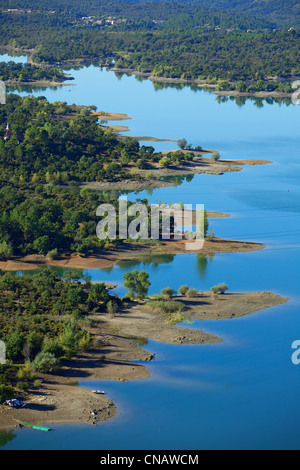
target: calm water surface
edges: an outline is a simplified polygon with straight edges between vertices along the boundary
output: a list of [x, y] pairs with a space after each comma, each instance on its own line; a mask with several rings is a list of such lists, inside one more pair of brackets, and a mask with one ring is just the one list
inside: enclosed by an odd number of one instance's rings
[[[40, 433], [30, 429], [14, 430], [0, 436], [0, 445], [6, 449], [247, 449], [300, 449], [299, 366], [292, 365], [292, 341], [300, 339], [299, 316], [300, 257], [299, 253], [300, 218], [300, 201], [299, 106], [271, 103], [264, 100], [229, 100], [221, 102], [211, 93], [186, 87], [180, 89], [172, 87], [159, 89], [147, 80], [138, 80], [132, 76], [119, 76], [93, 66], [69, 71], [75, 79], [76, 86], [20, 91], [23, 96], [29, 92], [36, 96], [43, 95], [50, 101], [61, 100], [77, 104], [96, 105], [98, 110], [126, 113], [133, 119], [120, 123], [131, 127], [127, 135], [138, 136], [145, 135], [176, 140], [183, 137], [193, 144], [220, 151], [223, 158], [257, 158], [273, 161], [272, 165], [245, 167], [241, 172], [221, 175], [195, 175], [191, 182], [183, 181], [180, 186], [128, 194], [128, 198], [147, 197], [152, 204], [160, 200], [167, 202], [204, 203], [206, 209], [230, 212], [231, 218], [210, 220], [211, 226], [217, 236], [266, 243], [266, 250], [249, 253], [223, 254], [207, 257], [191, 253], [174, 256], [163, 256], [121, 263], [113, 268], [104, 270], [96, 269], [83, 271], [94, 279], [118, 283], [117, 292], [122, 296], [125, 291], [121, 282], [124, 272], [135, 268], [148, 270], [151, 282], [150, 293], [155, 293], [167, 285], [177, 290], [182, 283], [204, 290], [219, 282], [226, 282], [232, 291], [272, 291], [289, 298], [289, 302], [242, 318], [214, 321], [196, 321], [186, 327], [203, 329], [221, 337], [223, 341], [217, 344], [196, 346], [163, 344], [149, 339], [145, 348], [155, 354], [155, 359], [147, 365], [152, 376], [147, 379], [123, 383], [111, 381], [81, 381], [80, 386], [91, 388], [104, 388], [118, 406], [118, 414], [114, 419], [93, 427], [89, 425], [55, 425], [50, 433]], [[173, 142], [151, 143], [158, 150], [176, 148]]]

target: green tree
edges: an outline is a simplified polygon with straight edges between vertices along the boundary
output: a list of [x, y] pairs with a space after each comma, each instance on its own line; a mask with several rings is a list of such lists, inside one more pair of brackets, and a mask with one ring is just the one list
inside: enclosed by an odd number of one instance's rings
[[33, 371], [34, 370], [38, 372], [47, 373], [55, 371], [59, 366], [60, 364], [59, 360], [54, 356], [54, 354], [47, 352], [39, 352], [33, 361], [32, 364]]
[[180, 139], [177, 142], [178, 147], [182, 150], [186, 148], [187, 144], [187, 140], [184, 138]]
[[6, 400], [12, 399], [14, 396], [14, 391], [13, 387], [8, 385], [2, 384], [0, 384], [0, 402], [4, 402]]
[[124, 283], [124, 287], [129, 290], [129, 296], [132, 298], [144, 299], [146, 296], [150, 285], [149, 278], [149, 274], [143, 270], [139, 272], [136, 268], [133, 272], [129, 272], [125, 273], [123, 277]]
[[5, 241], [4, 241], [0, 243], [0, 259], [5, 259], [10, 258], [13, 254], [13, 250], [12, 245], [8, 243]]

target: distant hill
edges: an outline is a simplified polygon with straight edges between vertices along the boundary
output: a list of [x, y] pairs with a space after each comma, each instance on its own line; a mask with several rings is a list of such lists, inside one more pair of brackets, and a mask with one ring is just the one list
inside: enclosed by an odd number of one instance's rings
[[249, 13], [254, 16], [259, 17], [264, 17], [266, 20], [275, 22], [278, 24], [294, 26], [300, 25], [300, 2], [297, 0], [196, 0], [195, 3], [209, 6], [213, 8], [225, 10], [235, 10]]
[[245, 13], [249, 18], [266, 21], [266, 27], [273, 24], [277, 26], [300, 26], [300, 0], [90, 0], [86, 3], [81, 0], [40, 0], [37, 5], [36, 0], [0, 0], [0, 9], [15, 8], [31, 9], [35, 11], [38, 9], [42, 11], [47, 10], [53, 10], [67, 14], [80, 16], [95, 15], [121, 15], [126, 17], [141, 18], [147, 19], [155, 17], [165, 20], [184, 13], [192, 15], [196, 13], [204, 15], [206, 8], [211, 12], [232, 14], [240, 13], [242, 21]]

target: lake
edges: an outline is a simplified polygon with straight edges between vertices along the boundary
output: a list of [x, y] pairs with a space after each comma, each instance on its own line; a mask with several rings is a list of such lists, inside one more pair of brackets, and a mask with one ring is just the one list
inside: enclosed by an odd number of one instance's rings
[[[242, 171], [220, 175], [197, 175], [189, 182], [184, 180], [179, 186], [127, 194], [128, 198], [147, 197], [152, 204], [158, 201], [205, 204], [205, 209], [228, 212], [232, 217], [209, 220], [216, 236], [266, 243], [266, 249], [258, 252], [227, 254], [206, 257], [192, 253], [173, 256], [158, 256], [142, 261], [123, 262], [107, 270], [90, 269], [83, 272], [93, 279], [118, 283], [116, 292], [123, 296], [122, 276], [126, 271], [137, 268], [149, 272], [151, 285], [148, 292], [155, 293], [167, 285], [177, 290], [182, 283], [203, 291], [220, 282], [227, 282], [230, 291], [271, 291], [289, 298], [289, 302], [248, 316], [229, 320], [193, 322], [188, 328], [199, 328], [222, 337], [222, 343], [203, 345], [168, 345], [149, 339], [145, 348], [155, 354], [155, 359], [147, 364], [151, 378], [123, 383], [111, 381], [80, 381], [82, 387], [105, 389], [109, 397], [117, 403], [118, 413], [114, 419], [97, 425], [53, 425], [50, 434], [28, 429], [20, 429], [0, 434], [0, 445], [5, 449], [195, 449], [300, 449], [300, 407], [299, 403], [300, 367], [291, 363], [292, 342], [300, 338], [299, 318], [300, 252], [300, 161], [299, 106], [286, 102], [257, 99], [221, 99], [209, 92], [193, 87], [156, 86], [149, 80], [143, 80], [90, 65], [82, 69], [66, 71], [76, 79], [69, 86], [41, 89], [19, 89], [22, 96], [29, 92], [37, 96], [43, 95], [50, 101], [60, 100], [83, 105], [96, 105], [99, 111], [126, 113], [131, 119], [119, 123], [130, 127], [126, 135], [154, 137], [177, 140], [184, 137], [195, 146], [218, 150], [223, 158], [254, 158], [273, 161], [272, 165], [244, 167]], [[157, 150], [176, 149], [175, 142], [145, 142]], [[25, 60], [15, 56], [12, 60]]]

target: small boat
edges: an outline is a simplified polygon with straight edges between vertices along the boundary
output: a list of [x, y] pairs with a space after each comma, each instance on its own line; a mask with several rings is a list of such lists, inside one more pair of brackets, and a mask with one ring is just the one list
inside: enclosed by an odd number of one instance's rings
[[36, 425], [32, 425], [28, 423], [22, 421], [18, 421], [19, 424], [20, 422], [20, 424], [31, 428], [40, 430], [45, 431], [50, 431], [51, 428], [49, 428], [42, 426]]
[[104, 394], [106, 393], [102, 390], [92, 390], [93, 393], [100, 394]]

